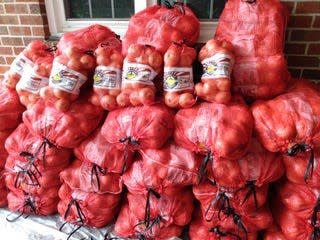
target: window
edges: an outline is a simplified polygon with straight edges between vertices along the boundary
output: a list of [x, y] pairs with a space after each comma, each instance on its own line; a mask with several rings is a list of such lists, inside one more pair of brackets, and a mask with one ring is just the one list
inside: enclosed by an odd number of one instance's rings
[[[90, 24], [97, 23], [107, 26], [121, 36], [125, 34], [128, 24], [129, 18], [135, 13], [142, 10], [148, 6], [158, 3], [163, 3], [165, 0], [45, 0], [45, 2], [51, 35], [55, 37], [61, 36], [63, 32], [70, 31], [87, 26]], [[186, 3], [195, 13], [199, 18], [201, 22], [201, 30], [199, 42], [204, 42], [211, 38], [218, 22], [216, 20], [222, 12], [226, 0], [180, 0], [180, 2]]]

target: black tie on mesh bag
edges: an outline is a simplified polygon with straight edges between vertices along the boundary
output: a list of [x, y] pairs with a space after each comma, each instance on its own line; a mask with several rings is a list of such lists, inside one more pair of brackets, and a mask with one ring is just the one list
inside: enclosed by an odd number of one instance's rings
[[[10, 216], [16, 213], [10, 213], [6, 218], [7, 221], [10, 222], [14, 222], [24, 215], [27, 209], [29, 208], [29, 212], [30, 212], [36, 215], [37, 213], [36, 207], [35, 204], [31, 198], [27, 193], [25, 193], [26, 199], [24, 204], [19, 208], [16, 211], [21, 213], [19, 215], [11, 219]], [[29, 214], [24, 216], [25, 219], [29, 217]]]
[[[78, 226], [68, 234], [68, 236], [67, 240], [69, 240], [73, 234], [74, 234], [84, 225], [86, 217], [81, 208], [79, 203], [76, 199], [72, 199], [69, 203], [65, 213], [64, 216], [64, 218], [66, 221], [70, 213], [71, 207], [74, 205], [76, 208], [78, 219], [69, 223], [73, 224]], [[59, 229], [60, 232], [68, 222], [64, 222]]]

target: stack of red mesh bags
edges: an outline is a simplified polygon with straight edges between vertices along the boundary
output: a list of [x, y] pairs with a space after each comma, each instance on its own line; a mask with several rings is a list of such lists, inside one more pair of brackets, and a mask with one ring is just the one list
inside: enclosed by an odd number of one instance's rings
[[252, 138], [253, 119], [249, 109], [240, 97], [234, 97], [230, 103], [226, 105], [217, 103], [202, 103], [192, 108], [178, 111], [175, 117], [175, 130], [174, 137], [176, 143], [201, 155], [202, 162], [199, 173], [200, 184], [193, 186], [194, 197], [200, 202], [200, 207], [196, 210], [194, 218], [191, 223], [189, 232], [191, 239], [222, 239], [225, 235], [231, 238], [245, 239], [250, 236], [250, 239], [256, 239], [258, 231], [268, 228], [272, 222], [272, 215], [266, 206], [268, 190], [268, 183], [275, 181], [282, 175], [283, 171], [280, 155], [271, 153], [264, 149], [255, 138]]
[[279, 235], [283, 234], [286, 239], [318, 239], [320, 235], [318, 218], [319, 204], [318, 200], [319, 194], [319, 174], [317, 162], [318, 162], [319, 143], [319, 107], [320, 93], [316, 86], [305, 80], [299, 80], [284, 94], [268, 101], [258, 101], [252, 106], [252, 110], [255, 121], [255, 129], [258, 137], [263, 145], [270, 151], [283, 153], [287, 179], [278, 184], [272, 198], [274, 213], [274, 217], [282, 232], [278, 231]]
[[3, 207], [7, 205], [7, 190], [5, 185], [4, 172], [4, 168], [8, 154], [5, 148], [5, 142], [7, 138], [15, 128], [21, 121], [22, 112], [24, 111], [24, 107], [20, 104], [18, 95], [13, 89], [7, 88], [1, 81], [0, 86], [0, 207]]

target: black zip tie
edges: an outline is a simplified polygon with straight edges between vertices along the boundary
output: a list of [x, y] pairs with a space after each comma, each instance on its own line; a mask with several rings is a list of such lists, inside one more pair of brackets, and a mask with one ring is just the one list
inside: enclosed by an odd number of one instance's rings
[[174, 7], [172, 3], [169, 1], [167, 0], [163, 2], [163, 6], [164, 4], [168, 9], [172, 9]]
[[101, 187], [100, 183], [99, 174], [106, 176], [104, 175], [106, 175], [106, 171], [101, 167], [95, 164], [93, 164], [91, 171], [91, 185], [94, 186], [94, 176], [96, 177], [97, 187], [98, 187], [98, 191], [100, 191], [100, 187]]
[[209, 151], [204, 158], [200, 167], [200, 169], [198, 181], [200, 183], [202, 180], [205, 174], [208, 162], [210, 161], [212, 164], [213, 158], [211, 151]]
[[122, 168], [122, 170], [120, 174], [122, 176], [126, 170], [128, 157], [128, 153], [129, 149], [128, 148], [128, 144], [129, 144], [135, 147], [139, 146], [139, 142], [131, 137], [124, 137], [119, 140], [119, 142], [125, 144], [127, 142], [129, 143], [125, 145], [124, 156], [124, 164]]
[[206, 220], [207, 221], [212, 221], [214, 214], [210, 217], [212, 218], [207, 218], [209, 211], [212, 207], [219, 204], [219, 209], [218, 216], [219, 220], [221, 220], [220, 215], [221, 211], [222, 211], [227, 208], [230, 208], [230, 201], [228, 197], [225, 192], [222, 191], [222, 192], [217, 195], [216, 196], [210, 203], [208, 207], [205, 212]]
[[[17, 212], [20, 212], [21, 209], [23, 209], [21, 213], [19, 215], [12, 219], [9, 219], [9, 218], [13, 213], [14, 215], [14, 212], [9, 214], [6, 218], [7, 221], [10, 222], [14, 222], [18, 220], [19, 218], [23, 216], [25, 212], [24, 208], [27, 207], [31, 208], [30, 209], [30, 212], [33, 212], [31, 213], [36, 214], [36, 208], [33, 202], [30, 198], [29, 196], [26, 200], [25, 204], [18, 209], [17, 208]], [[27, 215], [24, 217], [25, 219], [29, 217], [29, 215]]]
[[220, 226], [216, 226], [214, 227], [209, 229], [209, 233], [210, 232], [217, 234], [222, 237], [225, 237], [230, 236], [234, 237], [238, 240], [241, 240], [241, 237], [240, 236], [228, 231], [222, 231], [220, 230]]
[[302, 144], [296, 144], [291, 147], [287, 152], [287, 156], [294, 156], [296, 155], [300, 152], [305, 152], [309, 149], [309, 145], [304, 143], [300, 143]]
[[174, 2], [174, 4], [173, 2], [174, 6], [178, 6], [178, 8], [181, 14], [182, 13], [184, 16], [185, 14], [184, 3], [182, 2]]
[[255, 185], [255, 181], [247, 181], [246, 186], [247, 189], [248, 187], [248, 191], [245, 196], [245, 197], [241, 203], [241, 207], [246, 201], [248, 201], [251, 196], [252, 195], [253, 195], [256, 211], [258, 211], [258, 205], [256, 189]]
[[[34, 163], [29, 163], [24, 167], [26, 168], [18, 167], [21, 169], [16, 176], [14, 184], [14, 187], [17, 188], [20, 186], [20, 181], [19, 181], [22, 176], [26, 176], [27, 175], [32, 183], [32, 184], [27, 183], [27, 185], [32, 186], [36, 186], [41, 187], [41, 185], [36, 174], [37, 172], [41, 178], [41, 176], [42, 176], [40, 172]], [[31, 166], [32, 168], [33, 166], [36, 171], [36, 173], [35, 173], [33, 172]]]
[[240, 236], [240, 231], [242, 230], [245, 234], [246, 237], [244, 238], [247, 240], [248, 238], [248, 233], [246, 228], [241, 220], [241, 217], [235, 212], [234, 208], [227, 208], [226, 210], [225, 208], [224, 214], [228, 216], [232, 216], [233, 220], [233, 222], [237, 225], [238, 229], [238, 236]]
[[54, 147], [54, 144], [50, 142], [48, 138], [44, 138], [43, 142], [41, 144], [35, 154], [35, 158], [36, 156], [37, 158], [42, 150], [42, 158], [44, 169], [46, 169], [46, 157], [47, 145], [49, 148]]
[[307, 166], [304, 176], [304, 182], [307, 183], [309, 177], [311, 178], [313, 174], [314, 166], [314, 152], [312, 148], [311, 151]]
[[320, 196], [318, 196], [316, 204], [314, 208], [313, 207], [313, 211], [311, 219], [311, 224], [314, 228], [317, 225], [318, 219], [317, 215], [320, 211]]
[[311, 240], [318, 240], [320, 236], [320, 228], [318, 227], [314, 227], [313, 231], [310, 237]]
[[151, 215], [150, 210], [151, 212], [150, 202], [151, 194], [153, 194], [158, 200], [161, 197], [160, 194], [153, 190], [154, 189], [149, 188], [147, 193], [147, 197], [145, 211], [144, 223], [146, 226], [146, 228], [148, 228], [150, 224], [150, 213]]

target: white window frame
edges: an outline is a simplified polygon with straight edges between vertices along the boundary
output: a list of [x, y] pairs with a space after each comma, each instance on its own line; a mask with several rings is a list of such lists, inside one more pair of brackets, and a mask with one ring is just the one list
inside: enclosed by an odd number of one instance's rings
[[[49, 26], [51, 36], [55, 37], [59, 37], [65, 32], [72, 31], [93, 24], [97, 23], [108, 27], [116, 33], [122, 37], [123, 37], [127, 29], [129, 21], [106, 20], [106, 19], [98, 20], [100, 19], [88, 20], [67, 20], [65, 13], [63, 0], [45, 0], [45, 4]], [[216, 29], [217, 25], [217, 21], [200, 21], [200, 33], [199, 42], [203, 43], [207, 41], [212, 38]], [[155, 0], [135, 0], [135, 13], [140, 11], [151, 5], [152, 5], [158, 2]]]

